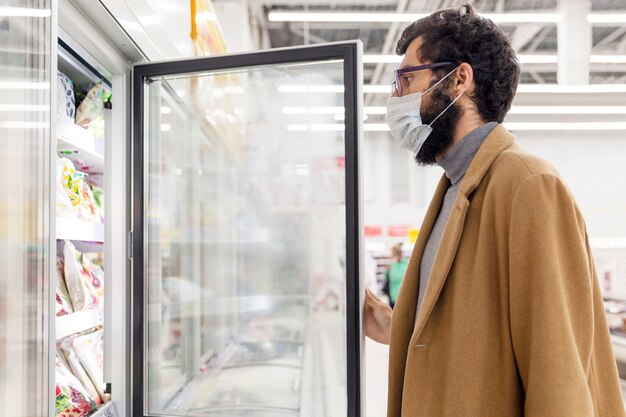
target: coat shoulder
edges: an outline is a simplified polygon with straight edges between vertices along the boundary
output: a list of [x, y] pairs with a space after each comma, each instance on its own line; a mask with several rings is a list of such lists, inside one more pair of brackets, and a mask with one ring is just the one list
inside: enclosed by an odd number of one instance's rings
[[523, 179], [529, 176], [540, 174], [545, 174], [559, 176], [554, 167], [548, 162], [541, 158], [531, 154], [525, 151], [518, 146], [514, 144], [500, 153], [500, 154], [495, 160], [492, 166], [492, 170], [498, 172], [498, 175], [510, 175], [519, 176]]

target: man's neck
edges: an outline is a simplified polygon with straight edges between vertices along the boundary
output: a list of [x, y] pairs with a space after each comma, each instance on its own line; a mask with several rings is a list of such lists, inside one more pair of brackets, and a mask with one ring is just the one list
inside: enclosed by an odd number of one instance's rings
[[455, 130], [453, 137], [453, 142], [444, 153], [436, 158], [437, 162], [446, 157], [446, 155], [468, 135], [472, 131], [486, 123], [481, 117], [476, 114], [472, 115], [469, 114], [461, 116]]

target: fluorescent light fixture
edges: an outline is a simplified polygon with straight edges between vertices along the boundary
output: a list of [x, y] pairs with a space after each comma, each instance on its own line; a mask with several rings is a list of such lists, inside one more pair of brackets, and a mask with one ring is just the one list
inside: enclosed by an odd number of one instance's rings
[[587, 16], [588, 23], [622, 23], [620, 24], [626, 23], [626, 14], [622, 13], [595, 13]]
[[545, 93], [549, 94], [572, 93], [626, 93], [626, 84], [602, 84], [580, 85], [540, 84], [520, 84], [517, 89], [517, 93]]
[[0, 7], [0, 17], [51, 17], [51, 11], [48, 9], [21, 8], [18, 7]]
[[314, 124], [310, 125], [310, 130], [313, 131], [341, 131], [345, 130], [345, 125], [343, 124]]
[[626, 106], [512, 106], [508, 114], [558, 114], [567, 115], [578, 114], [582, 115], [591, 114], [626, 114]]
[[391, 94], [391, 85], [384, 84], [382, 85], [364, 85], [363, 88], [363, 92], [366, 93], [383, 93], [389, 95]]
[[626, 130], [626, 122], [579, 122], [575, 123], [559, 122], [516, 122], [508, 123], [506, 122], [502, 125], [509, 130], [516, 131], [596, 131], [619, 130]]
[[[504, 127], [512, 131], [609, 131], [626, 130], [626, 122], [581, 122], [577, 123], [557, 122], [504, 122]], [[363, 131], [380, 132], [389, 131], [389, 127], [385, 124], [363, 124]]]
[[[409, 23], [427, 16], [427, 14], [419, 13], [390, 13], [358, 12], [354, 13], [348, 12], [300, 12], [282, 11], [278, 10], [267, 13], [269, 21], [278, 22], [347, 22], [370, 23]], [[492, 20], [496, 23], [556, 23], [560, 22], [561, 18], [559, 14], [551, 12], [537, 12], [535, 13], [491, 13], [481, 14], [481, 16]]]
[[385, 106], [365, 106], [364, 109], [364, 113], [367, 114], [383, 114], [383, 115], [387, 113], [387, 110]]
[[279, 85], [278, 88], [278, 92], [285, 93], [344, 93], [344, 85]]
[[0, 81], [0, 89], [15, 90], [38, 90], [36, 89], [46, 90], [50, 88], [50, 84], [47, 82], [31, 82], [9, 81]]
[[[553, 54], [521, 54], [517, 56], [521, 64], [557, 64], [557, 55]], [[393, 64], [393, 63], [398, 64], [402, 61], [402, 56], [390, 54], [375, 54], [371, 55], [363, 55], [363, 63], [370, 64], [374, 63]], [[620, 62], [626, 62], [626, 61], [617, 61]]]
[[162, 131], [170, 131], [171, 129], [171, 125], [167, 124], [161, 124], [160, 129]]
[[591, 55], [590, 58], [590, 63], [626, 63], [626, 55]]
[[45, 112], [50, 110], [50, 105], [39, 105], [17, 104], [0, 104], [0, 111], [13, 111], [20, 112], [39, 111], [43, 111]]
[[160, 113], [163, 114], [170, 114], [171, 112], [171, 108], [168, 106], [162, 106], [160, 110]]
[[176, 89], [176, 94], [180, 97], [182, 98], [185, 94], [185, 91], [181, 89], [177, 90]]

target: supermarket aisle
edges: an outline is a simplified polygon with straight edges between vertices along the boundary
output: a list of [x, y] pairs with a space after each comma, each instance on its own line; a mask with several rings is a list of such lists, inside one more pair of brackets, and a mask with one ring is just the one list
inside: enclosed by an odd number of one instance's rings
[[388, 346], [377, 343], [366, 337], [365, 379], [366, 377], [366, 417], [386, 417], [387, 389], [388, 357]]

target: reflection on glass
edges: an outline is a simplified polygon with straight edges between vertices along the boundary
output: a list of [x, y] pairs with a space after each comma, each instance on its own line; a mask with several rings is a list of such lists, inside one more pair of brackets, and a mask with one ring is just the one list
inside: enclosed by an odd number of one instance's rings
[[0, 216], [0, 416], [41, 417], [49, 415], [48, 361], [49, 285], [49, 220], [50, 102], [50, 51], [51, 25], [49, 1], [29, 1], [27, 8], [24, 1], [3, 1], [1, 5], [19, 8], [20, 16], [0, 15], [0, 162]]
[[343, 110], [343, 61], [332, 61], [152, 80], [146, 84], [148, 111], [146, 116], [147, 178], [147, 312], [146, 393], [149, 413], [169, 415], [220, 416], [346, 416], [345, 196], [344, 126], [335, 116]]

